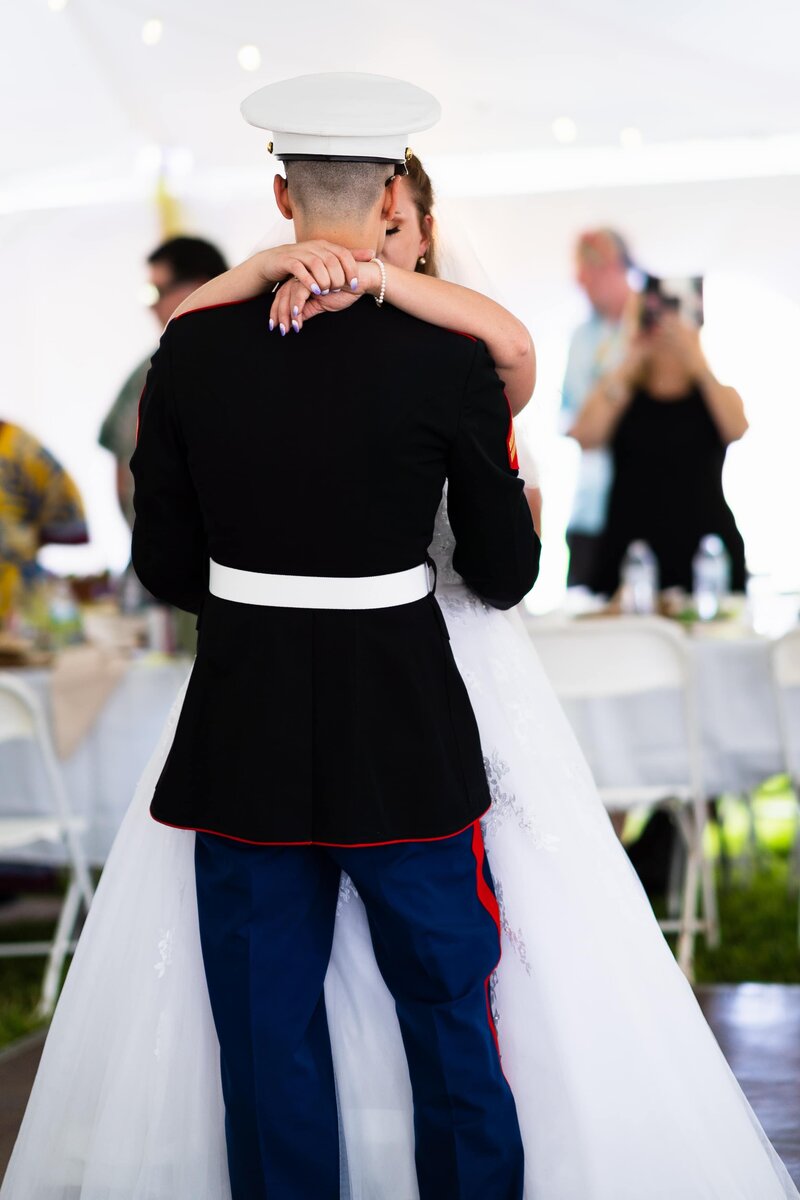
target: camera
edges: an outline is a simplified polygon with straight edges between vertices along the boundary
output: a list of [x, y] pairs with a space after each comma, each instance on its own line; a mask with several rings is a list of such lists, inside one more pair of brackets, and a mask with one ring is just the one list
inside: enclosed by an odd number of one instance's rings
[[672, 312], [676, 313], [685, 321], [696, 328], [701, 328], [704, 319], [703, 302], [703, 276], [695, 276], [665, 278], [644, 274], [640, 290], [640, 305], [639, 326], [642, 331], [651, 331], [658, 326], [665, 313]]

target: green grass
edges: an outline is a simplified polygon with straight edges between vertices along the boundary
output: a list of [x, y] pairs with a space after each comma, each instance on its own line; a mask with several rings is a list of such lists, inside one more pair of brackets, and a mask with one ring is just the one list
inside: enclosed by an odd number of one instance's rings
[[[746, 804], [728, 796], [719, 804], [725, 854], [721, 857], [720, 833], [713, 827], [708, 828], [707, 852], [716, 862], [722, 943], [716, 950], [707, 949], [701, 937], [696, 944], [696, 983], [734, 983], [747, 981], [800, 983], [800, 949], [798, 945], [798, 908], [797, 881], [790, 887], [790, 854], [796, 831], [794, 802], [785, 777], [768, 781], [753, 797], [755, 836], [751, 836], [751, 820]], [[42, 1025], [35, 1015], [44, 966], [42, 958], [14, 959], [0, 958], [0, 1048]], [[49, 936], [50, 928], [40, 923], [0, 926], [0, 940], [36, 940]], [[626, 841], [640, 832], [644, 819], [635, 813], [626, 827]]]
[[[43, 1023], [35, 1011], [40, 996], [45, 962], [44, 956], [21, 958], [0, 958], [0, 1049], [10, 1043], [40, 1027]], [[44, 940], [52, 936], [52, 925], [36, 922], [0, 927], [0, 940], [5, 941], [31, 941]]]
[[765, 982], [800, 983], [800, 949], [798, 945], [798, 908], [797, 893], [787, 887], [788, 862], [786, 857], [771, 852], [755, 869], [752, 878], [719, 887], [718, 893], [722, 939], [718, 949], [710, 950], [702, 939], [698, 939], [695, 962], [696, 983], [733, 983], [754, 981]]

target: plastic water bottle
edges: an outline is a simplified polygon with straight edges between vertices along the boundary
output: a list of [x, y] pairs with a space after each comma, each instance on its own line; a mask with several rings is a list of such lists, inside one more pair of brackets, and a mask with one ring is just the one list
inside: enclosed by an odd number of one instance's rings
[[51, 584], [49, 599], [49, 615], [50, 638], [52, 647], [58, 649], [81, 641], [83, 637], [80, 611], [74, 599], [69, 585], [65, 580], [57, 579]]
[[723, 600], [730, 590], [730, 559], [722, 539], [718, 535], [711, 534], [702, 537], [692, 563], [694, 600], [698, 616], [701, 621], [713, 620], [719, 614]]
[[659, 585], [659, 573], [657, 560], [649, 544], [641, 539], [630, 544], [624, 558], [621, 570], [622, 591], [621, 596], [622, 612], [630, 614], [651, 614], [655, 612]]

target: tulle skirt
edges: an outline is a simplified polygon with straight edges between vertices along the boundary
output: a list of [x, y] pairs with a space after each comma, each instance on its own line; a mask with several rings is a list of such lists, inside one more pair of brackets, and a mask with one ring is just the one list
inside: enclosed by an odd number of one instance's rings
[[[785, 1200], [799, 1195], [748, 1106], [661, 934], [642, 889], [610, 826], [588, 769], [521, 624], [485, 606], [461, 586], [439, 590], [457, 660], [478, 718], [493, 802], [483, 828], [501, 913], [504, 953], [490, 989], [504, 1067], [515, 1095], [526, 1154], [525, 1200]], [[194, 835], [157, 825], [148, 817], [149, 800], [171, 742], [183, 697], [181, 692], [117, 836], [52, 1023], [28, 1109], [0, 1195], [1, 1200], [229, 1200], [217, 1042], [205, 985], [199, 942], [193, 866]], [[410, 1084], [394, 1006], [375, 965], [363, 906], [348, 878], [342, 878], [333, 950], [325, 988], [336, 1071], [342, 1142], [342, 1197], [351, 1200], [417, 1200]]]

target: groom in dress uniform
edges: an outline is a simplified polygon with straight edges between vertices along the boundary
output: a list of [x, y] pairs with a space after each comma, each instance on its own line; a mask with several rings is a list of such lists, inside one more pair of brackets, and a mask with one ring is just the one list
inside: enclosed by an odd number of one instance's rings
[[[513, 1097], [501, 1069], [487, 986], [499, 958], [499, 917], [478, 823], [490, 802], [476, 724], [425, 562], [445, 479], [459, 573], [488, 604], [505, 609], [519, 602], [537, 578], [539, 550], [516, 467], [508, 404], [483, 342], [421, 322], [370, 297], [307, 323], [301, 336], [268, 331], [269, 296], [187, 313], [166, 327], [143, 393], [136, 453], [133, 563], [144, 585], [159, 598], [199, 615], [198, 652], [173, 744], [152, 801], [154, 819], [196, 832], [196, 876], [201, 940], [211, 1005], [220, 1043], [229, 1169], [234, 1200], [333, 1200], [341, 1194], [336, 1094], [323, 991], [342, 869], [349, 874], [365, 904], [377, 962], [396, 1004], [413, 1090], [416, 1168], [422, 1200], [520, 1200], [523, 1187], [523, 1153]], [[273, 132], [275, 155], [283, 160], [299, 240], [341, 233], [345, 213], [352, 247], [380, 246], [393, 205], [392, 178], [404, 170], [406, 135], [436, 122], [439, 104], [419, 88], [383, 77], [332, 74], [270, 84], [244, 102], [246, 119]]]

